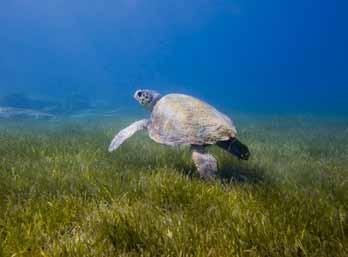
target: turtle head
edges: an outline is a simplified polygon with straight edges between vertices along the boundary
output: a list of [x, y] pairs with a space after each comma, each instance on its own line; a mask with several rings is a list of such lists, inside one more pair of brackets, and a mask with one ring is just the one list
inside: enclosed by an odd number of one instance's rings
[[140, 104], [150, 111], [152, 111], [153, 108], [156, 103], [160, 98], [161, 96], [158, 92], [151, 90], [144, 89], [140, 89], [135, 92], [134, 97]]

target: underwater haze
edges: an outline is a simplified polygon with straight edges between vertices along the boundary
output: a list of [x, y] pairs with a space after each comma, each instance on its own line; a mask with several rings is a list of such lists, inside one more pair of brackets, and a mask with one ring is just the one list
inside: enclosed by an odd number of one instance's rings
[[71, 1], [63, 0], [41, 1], [6, 0], [1, 2], [0, 15], [0, 97], [17, 96], [54, 101], [78, 94], [80, 98], [87, 98], [96, 105], [101, 104], [131, 110], [138, 108], [132, 97], [135, 88], [153, 88], [163, 93], [176, 92], [192, 94], [205, 100], [224, 110], [233, 110], [238, 112], [283, 113], [347, 114], [348, 110], [346, 99], [348, 84], [348, 34], [346, 28], [348, 21], [346, 14], [348, 4], [343, 1], [308, 0], [282, 1], [228, 0], [174, 1], [141, 0], [97, 1]]

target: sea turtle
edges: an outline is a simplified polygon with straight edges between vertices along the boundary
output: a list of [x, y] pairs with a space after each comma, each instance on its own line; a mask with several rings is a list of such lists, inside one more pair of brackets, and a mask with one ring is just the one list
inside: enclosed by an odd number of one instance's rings
[[210, 105], [194, 97], [182, 94], [169, 94], [162, 96], [156, 91], [144, 89], [135, 91], [134, 97], [139, 103], [152, 113], [150, 119], [145, 119], [137, 121], [119, 132], [113, 139], [109, 147], [110, 152], [116, 149], [127, 139], [138, 131], [147, 129], [149, 134], [150, 138], [159, 143], [171, 146], [184, 145], [190, 145], [192, 152], [192, 158], [201, 177], [210, 178], [216, 176], [217, 166], [216, 159], [206, 151], [206, 146], [215, 144], [238, 157], [239, 159], [248, 160], [250, 155], [249, 149], [236, 138], [237, 131], [230, 118]]

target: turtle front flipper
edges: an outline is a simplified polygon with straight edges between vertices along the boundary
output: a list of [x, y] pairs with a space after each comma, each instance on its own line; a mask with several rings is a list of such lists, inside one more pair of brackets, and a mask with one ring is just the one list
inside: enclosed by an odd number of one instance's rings
[[117, 149], [123, 142], [129, 138], [134, 134], [139, 131], [146, 129], [147, 129], [148, 125], [150, 121], [148, 119], [144, 119], [135, 122], [122, 130], [117, 134], [116, 134], [111, 143], [108, 149], [109, 151], [110, 152], [111, 152]]
[[215, 177], [217, 172], [217, 162], [215, 158], [210, 154], [209, 154], [203, 146], [192, 145], [191, 147], [192, 153], [192, 158], [197, 168], [197, 170], [199, 174], [202, 178], [211, 179]]

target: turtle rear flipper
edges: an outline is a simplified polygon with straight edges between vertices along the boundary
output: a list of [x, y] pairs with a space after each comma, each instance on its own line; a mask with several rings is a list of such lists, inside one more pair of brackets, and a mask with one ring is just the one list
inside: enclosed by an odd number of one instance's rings
[[212, 179], [216, 176], [217, 170], [217, 162], [215, 158], [210, 154], [208, 153], [204, 147], [204, 146], [193, 145], [191, 146], [192, 154], [192, 158], [196, 166], [198, 172], [201, 177], [207, 179]]
[[216, 143], [218, 146], [231, 153], [236, 156], [240, 159], [244, 160], [248, 160], [250, 157], [250, 152], [247, 146], [242, 143], [236, 138], [232, 138], [232, 139], [224, 141], [220, 141]]

